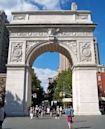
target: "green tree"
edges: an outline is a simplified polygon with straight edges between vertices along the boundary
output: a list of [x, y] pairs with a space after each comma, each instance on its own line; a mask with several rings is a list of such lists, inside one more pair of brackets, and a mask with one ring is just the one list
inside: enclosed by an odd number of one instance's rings
[[53, 100], [54, 96], [54, 90], [56, 86], [56, 80], [52, 81], [54, 82], [49, 83], [47, 90], [48, 90], [48, 98], [50, 105], [52, 100]]
[[62, 71], [61, 74], [60, 72], [56, 81], [56, 86], [54, 90], [54, 99], [61, 100], [63, 96], [67, 97], [71, 97], [72, 95], [72, 71], [70, 70], [66, 70], [68, 71]]
[[[36, 105], [37, 104], [38, 105], [43, 101], [44, 97], [43, 96], [44, 92], [43, 87], [41, 87], [40, 83], [41, 85], [41, 81], [37, 78], [36, 73], [33, 72], [32, 77], [32, 105]], [[34, 95], [34, 96], [33, 97], [33, 95]]]

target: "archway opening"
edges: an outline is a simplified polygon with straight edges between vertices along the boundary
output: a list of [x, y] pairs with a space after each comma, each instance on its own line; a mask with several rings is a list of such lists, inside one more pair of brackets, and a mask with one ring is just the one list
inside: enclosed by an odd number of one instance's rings
[[[69, 75], [67, 75], [68, 73], [67, 72], [72, 69], [71, 68], [73, 64], [70, 53], [67, 50], [67, 49], [62, 46], [59, 45], [54, 43], [49, 43], [42, 45], [39, 47], [34, 46], [31, 50], [27, 59], [27, 65], [28, 63], [30, 67], [34, 68], [34, 72], [36, 77], [41, 75], [42, 78], [46, 77], [45, 76], [45, 72], [47, 75], [47, 86], [44, 86], [42, 82], [42, 85], [46, 88], [44, 89], [42, 88], [43, 90], [41, 95], [38, 93], [40, 89], [40, 87], [36, 87], [34, 90], [30, 89], [32, 90], [31, 94], [32, 97], [31, 102], [32, 106], [36, 107], [36, 105], [40, 105], [42, 106], [46, 104], [48, 105], [46, 106], [56, 106], [54, 105], [64, 106], [64, 107], [68, 105], [66, 104], [71, 104], [72, 102], [71, 98], [72, 96], [72, 90], [69, 94], [67, 87], [67, 84], [69, 88], [69, 83], [68, 85], [65, 81], [67, 80], [65, 78]], [[51, 64], [56, 62], [57, 60], [58, 66], [56, 66], [56, 71], [53, 70], [46, 67], [48, 69], [43, 69], [40, 67], [39, 67], [37, 62], [38, 58], [40, 58], [44, 55], [50, 55], [48, 54], [53, 55], [55, 54], [55, 58], [57, 55], [59, 59], [60, 57], [60, 61], [58, 58], [58, 60], [53, 57], [50, 61], [49, 59], [45, 59], [43, 60], [51, 63]], [[60, 89], [60, 90], [57, 91], [56, 88], [57, 85], [54, 83], [57, 83], [59, 77], [61, 79], [59, 83], [61, 83]], [[52, 92], [51, 90], [59, 92], [59, 97], [58, 95], [59, 100], [57, 99], [55, 94], [53, 93], [53, 97], [49, 95], [52, 95], [50, 92]], [[40, 95], [42, 99], [43, 98], [44, 99], [39, 102]], [[35, 61], [37, 66], [40, 68], [36, 68], [35, 66]], [[64, 63], [63, 65], [65, 65], [64, 68], [62, 68], [62, 63]], [[42, 81], [39, 76], [39, 78], [38, 80]], [[53, 75], [49, 75], [48, 71], [49, 72], [51, 72], [49, 73]], [[66, 76], [63, 78], [60, 76], [62, 76]], [[67, 62], [68, 64], [70, 66], [67, 66]], [[43, 67], [43, 62], [42, 65], [41, 63], [42, 67]], [[73, 89], [68, 88], [71, 90]], [[71, 82], [73, 81], [71, 80], [70, 80]], [[50, 87], [53, 86], [53, 88]], [[54, 103], [55, 101], [55, 105]], [[31, 85], [32, 87], [32, 84]]]

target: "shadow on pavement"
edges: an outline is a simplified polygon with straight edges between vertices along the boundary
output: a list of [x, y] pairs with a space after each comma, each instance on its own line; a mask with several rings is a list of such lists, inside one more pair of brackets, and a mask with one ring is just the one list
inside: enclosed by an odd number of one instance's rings
[[87, 122], [87, 120], [83, 120], [77, 121], [75, 119], [74, 123], [78, 123]]
[[41, 118], [32, 118], [34, 119], [39, 120], [48, 119], [52, 119], [49, 117], [43, 117]]
[[1, 128], [4, 129], [13, 129], [11, 128]]
[[77, 127], [72, 129], [87, 129], [92, 127], [88, 126], [84, 126], [82, 127]]

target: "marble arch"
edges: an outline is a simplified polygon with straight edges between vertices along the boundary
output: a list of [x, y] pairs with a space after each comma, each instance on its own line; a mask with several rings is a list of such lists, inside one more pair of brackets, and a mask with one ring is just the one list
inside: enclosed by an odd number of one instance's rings
[[46, 51], [57, 51], [67, 56], [72, 64], [73, 78], [72, 83], [73, 81], [73, 102], [74, 114], [79, 115], [100, 115], [98, 98], [97, 81], [96, 75], [97, 69], [97, 65], [95, 59], [94, 41], [93, 43], [94, 36], [93, 33], [96, 26], [93, 22], [91, 18], [91, 11], [80, 11], [75, 9], [75, 4], [72, 4], [72, 10], [66, 11], [40, 11], [12, 12], [12, 20], [8, 26], [7, 26], [9, 30], [10, 34], [9, 53], [7, 67], [6, 93], [6, 100], [5, 109], [8, 115], [23, 115], [27, 114], [27, 108], [30, 104], [31, 94], [31, 66], [33, 61], [37, 56]]

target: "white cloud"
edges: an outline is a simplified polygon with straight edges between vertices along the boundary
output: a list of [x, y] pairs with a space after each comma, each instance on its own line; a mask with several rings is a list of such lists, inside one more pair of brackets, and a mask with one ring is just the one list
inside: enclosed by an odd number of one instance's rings
[[49, 10], [60, 9], [60, 0], [0, 0], [0, 10], [4, 10], [6, 13], [10, 21], [11, 17], [11, 12], [16, 11], [24, 11], [28, 10], [26, 11], [38, 10], [42, 9], [42, 10], [46, 9]]
[[32, 3], [37, 6], [39, 6], [39, 9], [41, 5], [42, 7], [42, 9], [52, 10], [55, 9], [60, 9], [60, 5], [59, 4], [60, 0], [26, 0], [31, 3]]
[[1, 7], [6, 8], [11, 8], [17, 4], [18, 4], [18, 0], [0, 0], [0, 9]]
[[48, 85], [48, 78], [51, 78], [57, 75], [57, 72], [53, 70], [46, 68], [48, 69], [45, 69], [33, 67], [33, 69], [34, 69], [37, 76], [40, 81], [42, 82], [41, 85], [44, 89], [46, 92]]
[[4, 10], [5, 11], [7, 15], [9, 20], [10, 20], [12, 16], [11, 17], [11, 12], [18, 11], [25, 11], [40, 10], [57, 10], [61, 9], [64, 4], [68, 4], [66, 3], [72, 1], [70, 0], [0, 0], [0, 10]]
[[38, 8], [33, 5], [34, 4], [28, 3], [24, 0], [23, 1], [22, 3], [22, 0], [0, 0], [0, 10], [4, 10], [6, 14], [7, 15], [9, 20], [11, 19], [11, 12], [18, 11], [27, 11], [38, 10]]

